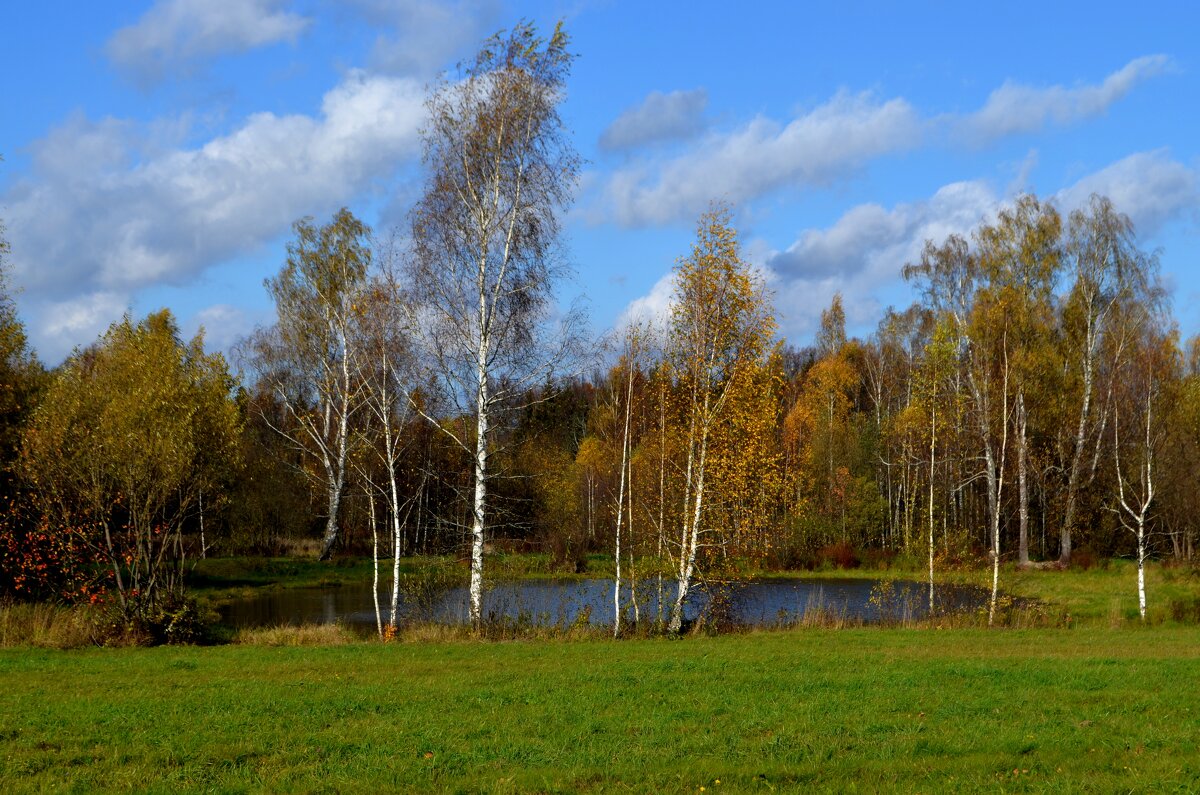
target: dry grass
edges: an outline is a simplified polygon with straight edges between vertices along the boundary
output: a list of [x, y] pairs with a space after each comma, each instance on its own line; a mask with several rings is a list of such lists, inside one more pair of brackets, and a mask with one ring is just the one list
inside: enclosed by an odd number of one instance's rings
[[0, 647], [31, 647], [67, 649], [101, 645], [130, 645], [119, 638], [110, 637], [103, 612], [91, 606], [67, 606], [45, 603], [0, 605]]
[[317, 559], [322, 549], [322, 543], [320, 539], [312, 538], [289, 538], [281, 538], [278, 543], [279, 549], [278, 557], [310, 559]]
[[242, 645], [276, 647], [293, 646], [338, 646], [361, 642], [363, 638], [341, 624], [301, 624], [259, 628], [250, 628], [239, 630], [233, 639], [233, 643]]

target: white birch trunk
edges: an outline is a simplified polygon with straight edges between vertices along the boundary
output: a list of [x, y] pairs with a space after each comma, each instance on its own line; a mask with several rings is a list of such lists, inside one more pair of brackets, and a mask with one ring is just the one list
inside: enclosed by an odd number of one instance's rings
[[685, 519], [684, 544], [680, 560], [680, 574], [675, 602], [672, 609], [669, 631], [676, 634], [682, 629], [683, 607], [689, 592], [692, 578], [694, 574], [699, 544], [699, 532], [702, 515], [708, 430], [707, 421], [702, 424], [698, 461], [696, 468], [696, 482], [693, 512], [689, 522]]
[[[619, 636], [621, 625], [621, 602], [620, 598], [621, 576], [621, 541], [627, 474], [629, 463], [629, 436], [633, 382], [633, 363], [630, 357], [625, 407], [624, 425], [622, 439], [622, 454], [620, 468], [615, 537], [614, 622], [614, 637]], [[632, 513], [629, 518], [632, 522]]]
[[477, 385], [476, 404], [477, 415], [474, 464], [474, 490], [469, 593], [470, 604], [469, 608], [470, 620], [473, 626], [478, 629], [482, 621], [482, 613], [485, 517], [487, 478], [487, 446], [489, 401], [488, 396], [488, 372], [487, 365], [490, 348], [487, 330], [487, 307], [483, 265], [481, 261], [479, 280], [479, 333], [476, 368]]
[[1018, 483], [1019, 542], [1018, 557], [1020, 565], [1029, 565], [1029, 501], [1027, 467], [1027, 412], [1023, 391], [1018, 392], [1016, 418], [1017, 425]]
[[395, 473], [395, 440], [389, 428], [385, 430], [385, 440], [389, 465], [389, 478], [393, 531], [393, 550], [392, 589], [389, 622], [390, 627], [395, 630], [398, 625], [398, 619], [400, 592], [399, 580], [402, 549], [402, 531], [398, 490]]
[[930, 460], [928, 500], [928, 608], [931, 617], [935, 607], [934, 580], [934, 551], [935, 535], [934, 512], [934, 493], [936, 453], [936, 394], [931, 402], [930, 439]]
[[375, 499], [370, 487], [368, 487], [369, 517], [372, 535], [373, 582], [372, 592], [376, 623], [378, 636], [382, 639], [384, 635], [381, 606], [379, 595], [379, 565], [378, 542], [378, 531], [376, 519]]
[[338, 539], [338, 514], [340, 507], [340, 499], [345, 483], [345, 475], [348, 447], [348, 423], [352, 391], [350, 364], [350, 347], [344, 326], [340, 331], [339, 336], [343, 354], [341, 358], [342, 382], [336, 441], [336, 456], [333, 462], [334, 475], [329, 487], [329, 511], [320, 560], [328, 560]]
[[1138, 556], [1137, 565], [1139, 611], [1141, 620], [1145, 623], [1146, 617], [1145, 562], [1146, 554], [1144, 517], [1139, 517], [1137, 536], [1137, 552]]
[[1078, 485], [1082, 470], [1081, 466], [1086, 445], [1088, 420], [1089, 422], [1094, 376], [1094, 364], [1097, 329], [1093, 318], [1089, 313], [1085, 335], [1085, 349], [1083, 359], [1083, 391], [1078, 422], [1076, 429], [1073, 454], [1068, 474], [1066, 505], [1060, 539], [1060, 563], [1069, 564], [1072, 550], [1072, 536], [1076, 510]]

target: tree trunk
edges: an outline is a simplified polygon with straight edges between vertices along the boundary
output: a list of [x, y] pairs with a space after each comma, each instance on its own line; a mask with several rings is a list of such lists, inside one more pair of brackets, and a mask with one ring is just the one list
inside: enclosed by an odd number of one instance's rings
[[[675, 602], [673, 606], [669, 627], [670, 633], [677, 634], [682, 628], [683, 606], [688, 594], [695, 566], [698, 549], [699, 528], [702, 517], [708, 432], [707, 421], [702, 426], [700, 439], [693, 513], [690, 522], [690, 534], [685, 517], [684, 542], [680, 562], [680, 574]], [[706, 416], [708, 407], [706, 396], [705, 408]]]
[[1137, 562], [1139, 610], [1141, 621], [1146, 622], [1146, 605], [1145, 572], [1144, 564], [1146, 555], [1144, 515], [1138, 518], [1137, 543], [1137, 552], [1138, 558]]
[[1019, 547], [1018, 551], [1019, 563], [1024, 566], [1029, 564], [1029, 501], [1027, 467], [1027, 411], [1023, 391], [1018, 393], [1016, 410], [1018, 458], [1018, 502], [1019, 524]]
[[372, 542], [373, 580], [372, 595], [378, 636], [382, 639], [384, 635], [380, 600], [379, 595], [379, 554], [378, 531], [376, 520], [376, 511], [374, 495], [371, 491], [372, 487], [368, 485], [369, 520], [371, 525]]
[[329, 483], [327, 487], [328, 511], [326, 528], [322, 545], [322, 550], [319, 557], [319, 561], [328, 561], [332, 555], [332, 551], [338, 540], [338, 527], [337, 522], [344, 477], [340, 472], [334, 480]]
[[628, 364], [629, 369], [628, 384], [625, 405], [624, 426], [622, 440], [622, 458], [621, 456], [615, 535], [614, 623], [613, 636], [618, 638], [621, 628], [621, 602], [620, 598], [621, 578], [621, 536], [629, 455], [629, 434], [633, 380], [632, 360]]
[[1089, 318], [1086, 332], [1083, 368], [1083, 392], [1078, 423], [1076, 428], [1074, 448], [1068, 475], [1066, 503], [1060, 543], [1060, 564], [1069, 565], [1072, 549], [1072, 534], [1077, 506], [1077, 496], [1079, 480], [1082, 470], [1081, 466], [1086, 442], [1094, 378], [1093, 357], [1095, 328], [1093, 320]]
[[488, 358], [490, 347], [487, 331], [487, 306], [483, 266], [481, 262], [479, 280], [479, 334], [476, 365], [477, 393], [476, 409], [477, 413], [474, 465], [474, 490], [469, 593], [470, 597], [470, 621], [477, 630], [481, 627], [482, 613], [485, 517], [488, 454], [487, 447], [489, 399], [488, 392]]
[[935, 607], [934, 582], [934, 555], [935, 533], [934, 508], [934, 494], [936, 451], [936, 394], [931, 404], [930, 437], [930, 459], [928, 501], [928, 610], [931, 617]]

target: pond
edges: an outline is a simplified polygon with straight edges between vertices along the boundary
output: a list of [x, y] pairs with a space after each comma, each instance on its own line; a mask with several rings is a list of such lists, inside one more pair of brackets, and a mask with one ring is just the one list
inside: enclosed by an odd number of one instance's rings
[[[852, 623], [925, 618], [927, 611], [927, 585], [920, 582], [830, 578], [752, 580], [729, 586], [695, 587], [685, 607], [685, 618], [692, 621], [704, 611], [718, 612], [734, 623], [759, 626], [787, 626], [823, 613]], [[492, 584], [484, 594], [484, 614], [489, 621], [503, 620], [541, 626], [569, 626], [578, 622], [611, 626], [614, 613], [612, 580], [602, 578], [505, 581]], [[276, 589], [225, 604], [221, 609], [222, 622], [238, 628], [290, 624], [335, 622], [373, 628], [375, 617], [370, 583], [329, 588]], [[465, 586], [455, 586], [402, 599], [401, 614], [408, 619], [454, 624], [468, 621], [468, 593]], [[988, 591], [979, 587], [938, 584], [936, 592], [938, 612], [957, 612], [986, 606]], [[637, 596], [643, 621], [658, 617], [658, 582], [645, 580], [638, 585]], [[675, 582], [663, 581], [664, 615], [674, 596]], [[626, 586], [623, 597], [627, 621], [632, 614], [630, 588]], [[380, 604], [386, 612], [390, 597], [390, 591], [380, 593]]]

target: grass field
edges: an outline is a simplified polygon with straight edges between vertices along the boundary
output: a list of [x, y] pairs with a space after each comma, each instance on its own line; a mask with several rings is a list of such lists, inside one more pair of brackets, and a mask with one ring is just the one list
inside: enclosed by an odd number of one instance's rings
[[0, 790], [541, 791], [787, 791], [791, 790], [1196, 791], [1200, 780], [1200, 628], [1171, 625], [1150, 628], [1046, 630], [814, 630], [666, 640], [489, 643], [377, 644], [281, 648], [254, 647], [0, 651]]

